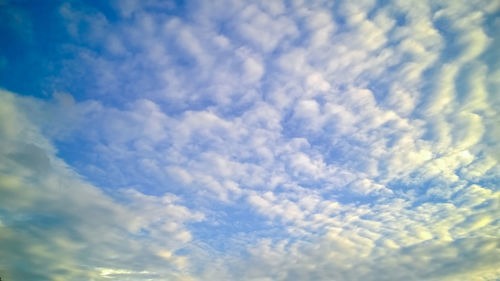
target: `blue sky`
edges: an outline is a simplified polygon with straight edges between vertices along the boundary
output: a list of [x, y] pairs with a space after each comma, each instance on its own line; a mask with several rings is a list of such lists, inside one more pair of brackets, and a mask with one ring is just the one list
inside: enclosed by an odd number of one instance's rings
[[4, 1], [0, 1], [0, 254], [0, 277], [4, 280], [333, 280], [500, 281], [500, 62], [500, 1], [280, 1], [156, 1]]

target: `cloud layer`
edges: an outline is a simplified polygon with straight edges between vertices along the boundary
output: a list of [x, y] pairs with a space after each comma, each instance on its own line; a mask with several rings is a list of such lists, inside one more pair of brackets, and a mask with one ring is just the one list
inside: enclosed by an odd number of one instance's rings
[[[1, 30], [13, 45], [29, 50], [30, 56], [16, 57], [8, 47], [0, 49], [0, 72], [12, 75], [9, 81], [1, 79], [0, 112], [0, 276], [6, 280], [458, 280], [500, 280], [500, 153], [500, 88], [499, 19], [500, 1], [428, 2], [395, 1], [380, 3], [376, 1], [273, 1], [251, 2], [221, 0], [213, 2], [116, 1], [111, 4], [72, 1], [59, 3], [45, 16], [34, 16], [32, 8], [8, 1], [0, 4], [7, 18]], [[37, 66], [40, 73], [24, 86], [18, 73], [36, 58], [52, 61], [47, 67]], [[60, 35], [49, 38], [42, 31], [58, 30]]]

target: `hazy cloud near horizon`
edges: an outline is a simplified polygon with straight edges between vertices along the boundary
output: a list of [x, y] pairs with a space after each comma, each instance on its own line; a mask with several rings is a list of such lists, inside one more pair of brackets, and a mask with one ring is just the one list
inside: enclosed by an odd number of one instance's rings
[[7, 280], [396, 280], [500, 280], [500, 113], [500, 72], [499, 1], [249, 1], [130, 1], [103, 3], [91, 1], [60, 1], [45, 5], [4, 0], [0, 5], [0, 35], [9, 43], [0, 48], [0, 208], [0, 278]]

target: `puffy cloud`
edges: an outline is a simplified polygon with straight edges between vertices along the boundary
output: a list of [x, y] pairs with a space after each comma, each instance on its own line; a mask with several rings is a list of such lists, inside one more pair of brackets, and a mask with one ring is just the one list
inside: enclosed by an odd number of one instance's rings
[[[183, 279], [174, 275], [189, 275], [175, 262], [166, 262], [162, 265], [172, 269], [164, 272], [147, 270], [162, 264], [156, 258], [157, 247], [163, 247], [175, 252], [192, 239], [185, 224], [190, 221], [196, 222], [203, 219], [203, 215], [180, 205], [174, 195], [166, 194], [162, 196], [145, 195], [132, 189], [114, 191], [108, 194], [86, 182], [56, 155], [56, 150], [33, 123], [26, 119], [27, 115], [19, 105], [39, 101], [16, 97], [10, 93], [1, 91], [1, 104], [7, 118], [2, 118], [1, 135], [3, 145], [0, 184], [2, 195], [1, 201], [2, 235], [2, 255], [10, 258], [2, 264], [2, 277], [12, 279], [62, 280], [69, 277], [75, 280], [101, 279], [116, 275], [125, 281], [140, 276]], [[180, 259], [179, 254], [172, 254], [172, 259]], [[137, 264], [137, 259], [142, 259], [141, 264]]]
[[28, 98], [4, 91], [0, 92], [0, 196], [0, 255], [13, 257], [0, 271], [6, 279], [41, 280], [102, 280], [112, 278], [122, 280], [493, 280], [499, 279], [499, 163], [498, 94], [498, 39], [495, 33], [499, 1], [425, 1], [357, 2], [299, 1], [230, 1], [172, 3], [149, 1], [115, 1], [111, 5], [74, 2], [60, 5], [54, 24], [62, 22], [67, 39], [55, 48], [62, 53], [40, 91], [60, 90], [49, 98]]

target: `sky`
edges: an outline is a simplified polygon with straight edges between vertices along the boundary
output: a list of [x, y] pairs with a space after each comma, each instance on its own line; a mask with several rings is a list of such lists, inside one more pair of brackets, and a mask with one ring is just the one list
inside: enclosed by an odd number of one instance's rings
[[5, 281], [120, 280], [227, 281], [400, 281], [500, 281], [500, 23], [500, 0], [337, 0], [333, 1], [269, 0], [190, 0], [42, 1], [0, 0], [0, 278]]

